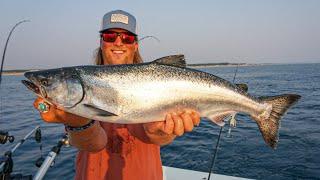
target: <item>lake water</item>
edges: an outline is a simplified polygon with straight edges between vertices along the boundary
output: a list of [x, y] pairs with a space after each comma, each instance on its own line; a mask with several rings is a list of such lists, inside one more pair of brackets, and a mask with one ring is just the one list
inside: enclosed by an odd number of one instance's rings
[[[296, 93], [302, 96], [301, 100], [292, 108], [288, 112], [282, 120], [278, 148], [274, 150], [268, 147], [264, 142], [256, 124], [248, 116], [242, 115], [237, 116], [238, 122], [237, 127], [232, 129], [231, 137], [227, 137], [228, 125], [224, 127], [221, 139], [217, 158], [214, 169], [214, 173], [257, 179], [319, 179], [320, 173], [320, 64], [286, 64], [282, 65], [271, 65], [239, 67], [235, 82], [248, 84], [250, 94], [257, 96], [263, 96], [287, 93]], [[43, 155], [44, 157], [63, 135], [64, 129], [63, 125], [48, 124], [41, 121], [37, 111], [31, 106], [36, 96], [19, 82], [24, 78], [20, 76], [4, 76], [0, 89], [1, 94], [0, 117], [0, 130], [6, 130], [17, 139], [14, 143], [0, 144], [0, 155], [14, 147], [15, 144], [37, 125], [41, 125], [42, 133]], [[194, 131], [176, 139], [173, 143], [161, 148], [161, 156], [164, 165], [169, 166], [200, 171], [208, 172], [214, 150], [218, 137], [220, 128], [210, 122], [203, 120]], [[34, 163], [41, 153], [39, 147], [34, 138], [30, 138], [13, 154], [14, 166], [14, 173], [35, 174], [38, 169]], [[77, 149], [70, 147], [63, 147], [55, 162], [54, 166], [47, 172], [46, 179], [72, 179], [74, 175], [74, 160]], [[213, 68], [202, 68], [201, 70], [214, 74], [232, 82], [236, 67], [215, 67]]]

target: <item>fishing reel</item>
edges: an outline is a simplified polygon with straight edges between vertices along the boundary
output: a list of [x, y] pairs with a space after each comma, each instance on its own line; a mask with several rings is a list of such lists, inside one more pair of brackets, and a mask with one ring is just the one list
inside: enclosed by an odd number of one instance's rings
[[[35, 138], [36, 142], [40, 144], [40, 157], [35, 161], [35, 165], [39, 168], [41, 168], [44, 162], [46, 161], [46, 163], [50, 162], [50, 166], [53, 166], [54, 164], [54, 158], [51, 157], [50, 154], [45, 158], [43, 157], [42, 148], [41, 135], [41, 131], [39, 127], [35, 133]], [[69, 147], [70, 145], [69, 141], [69, 137], [67, 133], [64, 135], [63, 136], [61, 140], [60, 139], [56, 146], [52, 147], [51, 152], [52, 153], [59, 154], [62, 146], [64, 146]], [[51, 162], [47, 160], [49, 159], [48, 158], [53, 160]]]
[[2, 131], [0, 131], [0, 143], [3, 144], [5, 144], [8, 140], [10, 143], [14, 142], [14, 136], [10, 136], [8, 132]]
[[3, 180], [32, 180], [32, 175], [15, 174], [11, 174], [13, 170], [13, 163], [14, 165], [12, 158], [12, 152], [10, 151], [6, 151], [8, 152], [5, 152], [4, 156], [0, 157], [0, 162], [1, 166], [0, 171], [0, 179]]
[[35, 138], [36, 142], [40, 144], [39, 146], [40, 152], [40, 156], [35, 162], [35, 164], [38, 168], [41, 167], [41, 166], [43, 163], [45, 159], [44, 158], [42, 154], [42, 140], [41, 142], [42, 138], [41, 130], [40, 128], [36, 130], [35, 134]]

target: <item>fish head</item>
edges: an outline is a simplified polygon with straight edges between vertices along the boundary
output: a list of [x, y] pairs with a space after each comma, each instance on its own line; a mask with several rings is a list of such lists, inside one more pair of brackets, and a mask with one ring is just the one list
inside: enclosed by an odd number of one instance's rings
[[81, 80], [77, 74], [75, 70], [66, 68], [58, 68], [60, 69], [55, 69], [35, 71], [26, 72], [24, 75], [29, 81], [23, 80], [22, 83], [39, 96], [43, 98], [50, 103], [54, 104], [58, 106], [68, 108], [72, 107], [81, 102], [84, 96], [84, 92]]

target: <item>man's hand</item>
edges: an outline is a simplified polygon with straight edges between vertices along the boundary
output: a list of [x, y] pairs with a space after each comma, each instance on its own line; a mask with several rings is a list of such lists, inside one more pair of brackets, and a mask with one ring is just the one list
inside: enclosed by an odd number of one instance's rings
[[167, 114], [164, 121], [148, 123], [143, 124], [143, 126], [150, 141], [156, 144], [162, 145], [166, 144], [171, 143], [173, 139], [177, 136], [181, 136], [186, 132], [190, 132], [193, 130], [194, 126], [198, 126], [200, 122], [200, 116], [198, 112], [191, 110], [186, 110], [182, 112], [171, 113]]
[[[48, 112], [40, 113], [40, 115], [45, 122], [52, 123], [62, 123], [71, 126], [75, 127], [79, 127], [89, 123], [90, 121], [90, 120], [83, 117], [78, 116], [64, 111], [59, 109], [54, 105], [50, 105]], [[45, 101], [40, 97], [36, 99], [33, 104], [36, 109], [38, 109], [39, 102], [40, 103]]]

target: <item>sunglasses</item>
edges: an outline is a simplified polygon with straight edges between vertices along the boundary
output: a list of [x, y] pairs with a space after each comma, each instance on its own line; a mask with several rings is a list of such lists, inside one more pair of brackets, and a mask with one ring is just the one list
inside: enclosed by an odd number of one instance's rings
[[112, 43], [116, 41], [117, 37], [120, 36], [120, 38], [124, 44], [133, 44], [136, 40], [136, 36], [130, 33], [122, 32], [118, 33], [120, 32], [116, 32], [108, 31], [110, 32], [105, 32], [101, 34], [101, 39], [102, 37], [103, 41]]

